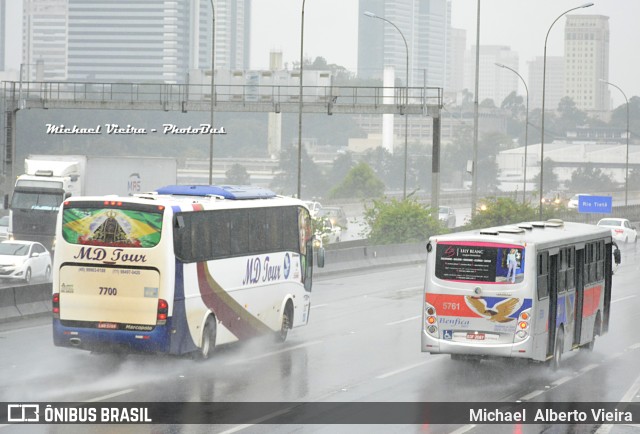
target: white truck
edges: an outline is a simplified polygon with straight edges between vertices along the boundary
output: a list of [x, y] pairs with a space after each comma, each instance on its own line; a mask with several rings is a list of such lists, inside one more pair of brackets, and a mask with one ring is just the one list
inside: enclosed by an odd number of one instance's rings
[[105, 195], [131, 195], [156, 189], [165, 185], [176, 184], [177, 172], [177, 162], [176, 158], [152, 157], [101, 157], [78, 155], [29, 155], [25, 160], [25, 172], [17, 178], [10, 206], [9, 237], [13, 239], [39, 241], [52, 251], [54, 247], [54, 235], [58, 209], [65, 198], [72, 196]]

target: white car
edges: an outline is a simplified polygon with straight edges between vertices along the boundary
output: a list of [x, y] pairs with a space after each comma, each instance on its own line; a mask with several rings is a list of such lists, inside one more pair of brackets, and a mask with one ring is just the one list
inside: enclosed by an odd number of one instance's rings
[[573, 196], [572, 196], [570, 200], [567, 203], [567, 208], [572, 209], [577, 209], [578, 207], [579, 201], [578, 203], [579, 196], [590, 196], [590, 194], [577, 194]]
[[612, 237], [615, 241], [619, 241], [624, 243], [633, 242], [637, 242], [637, 229], [631, 225], [628, 219], [620, 218], [606, 218], [600, 220], [596, 225], [611, 228]]
[[439, 208], [438, 217], [441, 222], [448, 228], [454, 228], [456, 225], [456, 218], [455, 209], [451, 207], [445, 206], [440, 206]]
[[330, 218], [326, 217], [321, 218], [321, 224], [320, 228], [316, 231], [316, 237], [322, 239], [322, 245], [340, 242], [342, 231], [341, 227], [337, 225], [334, 225]]
[[21, 280], [28, 284], [36, 275], [42, 277], [45, 281], [49, 281], [51, 276], [51, 256], [45, 247], [38, 242], [13, 240], [0, 242], [0, 278], [4, 279]]

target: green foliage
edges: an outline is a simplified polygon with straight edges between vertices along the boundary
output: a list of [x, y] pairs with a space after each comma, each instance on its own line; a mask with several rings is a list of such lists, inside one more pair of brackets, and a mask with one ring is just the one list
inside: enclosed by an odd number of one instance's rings
[[341, 183], [329, 191], [329, 198], [373, 198], [382, 196], [385, 188], [384, 184], [375, 174], [369, 165], [362, 162], [351, 169]]
[[538, 220], [538, 216], [539, 209], [534, 207], [527, 203], [523, 204], [511, 198], [502, 198], [490, 197], [482, 200], [481, 203], [486, 206], [486, 210], [482, 210], [477, 211], [470, 221], [465, 225], [465, 229], [474, 229], [519, 223], [525, 221], [531, 221]]
[[595, 167], [591, 164], [589, 164], [585, 167], [581, 167], [572, 173], [571, 180], [567, 181], [566, 184], [569, 190], [574, 192], [583, 191], [597, 192], [600, 191], [612, 191], [617, 187], [613, 180], [600, 169]]
[[420, 204], [414, 200], [409, 198], [404, 200], [393, 199], [389, 200], [373, 200], [373, 207], [365, 207], [364, 218], [370, 230], [366, 235], [373, 245], [426, 241], [432, 235], [442, 233], [446, 231], [433, 213], [431, 208]]
[[233, 164], [231, 168], [224, 173], [226, 177], [225, 182], [232, 185], [246, 185], [250, 184], [250, 176], [245, 167], [237, 163]]

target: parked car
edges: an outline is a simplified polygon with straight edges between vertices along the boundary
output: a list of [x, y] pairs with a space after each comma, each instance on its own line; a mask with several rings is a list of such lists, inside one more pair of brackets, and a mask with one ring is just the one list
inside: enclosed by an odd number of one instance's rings
[[0, 240], [4, 240], [8, 239], [9, 216], [4, 216], [0, 218]]
[[568, 202], [567, 204], [567, 208], [572, 209], [577, 209], [578, 207], [578, 200], [579, 196], [589, 196], [589, 194], [586, 194], [582, 193], [580, 194], [576, 194], [573, 196], [571, 198]]
[[44, 280], [49, 281], [51, 274], [51, 256], [45, 247], [38, 242], [13, 240], [0, 242], [0, 278], [4, 279], [21, 280], [28, 283], [36, 276], [42, 277]]
[[607, 227], [611, 228], [612, 237], [614, 240], [626, 243], [631, 242], [637, 242], [637, 228], [631, 225], [628, 219], [620, 218], [605, 218], [600, 220], [597, 224], [599, 226]]
[[438, 217], [441, 222], [444, 223], [447, 228], [454, 228], [456, 225], [456, 220], [455, 209], [451, 207], [445, 206], [440, 206], [439, 208]]
[[345, 213], [342, 207], [338, 206], [327, 206], [321, 208], [318, 215], [320, 217], [326, 217], [330, 219], [333, 224], [341, 227], [341, 228], [346, 230], [348, 225], [348, 221]]

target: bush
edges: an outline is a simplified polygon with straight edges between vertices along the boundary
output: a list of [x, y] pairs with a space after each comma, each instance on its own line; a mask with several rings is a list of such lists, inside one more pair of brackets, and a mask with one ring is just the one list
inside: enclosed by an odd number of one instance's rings
[[482, 200], [482, 203], [486, 206], [486, 210], [477, 211], [470, 221], [465, 225], [465, 229], [479, 229], [504, 225], [515, 224], [526, 221], [534, 221], [539, 220], [538, 208], [535, 208], [528, 203], [523, 204], [511, 198], [502, 198], [490, 197]]
[[430, 207], [426, 207], [411, 199], [400, 200], [392, 199], [390, 201], [382, 200], [374, 200], [371, 208], [365, 207], [364, 218], [369, 227], [367, 237], [373, 245], [426, 241], [431, 235], [447, 232], [439, 221], [436, 212], [435, 217]]

